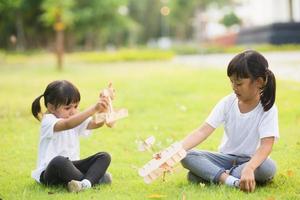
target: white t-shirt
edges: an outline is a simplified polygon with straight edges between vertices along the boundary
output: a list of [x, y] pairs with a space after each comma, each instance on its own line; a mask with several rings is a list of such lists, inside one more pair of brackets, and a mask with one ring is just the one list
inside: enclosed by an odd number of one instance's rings
[[41, 173], [45, 170], [50, 161], [55, 157], [59, 155], [62, 156], [67, 157], [71, 160], [79, 160], [80, 152], [79, 135], [85, 136], [90, 135], [91, 131], [87, 129], [87, 127], [91, 119], [89, 118], [75, 128], [63, 131], [54, 132], [54, 126], [58, 120], [62, 120], [51, 114], [45, 114], [42, 119], [41, 124], [40, 136], [38, 156], [37, 164], [37, 168], [32, 172], [32, 176], [36, 181], [40, 182], [40, 177]]
[[267, 137], [275, 136], [275, 139], [279, 138], [278, 117], [278, 112], [277, 108], [275, 104], [265, 113], [262, 106], [260, 102], [254, 109], [249, 112], [245, 113], [241, 113], [238, 106], [238, 99], [234, 93], [225, 97], [216, 105], [206, 120], [206, 122], [215, 128], [222, 124], [224, 125], [224, 133], [223, 137], [219, 150], [221, 153], [230, 154], [241, 156], [252, 156], [260, 144], [260, 139]]

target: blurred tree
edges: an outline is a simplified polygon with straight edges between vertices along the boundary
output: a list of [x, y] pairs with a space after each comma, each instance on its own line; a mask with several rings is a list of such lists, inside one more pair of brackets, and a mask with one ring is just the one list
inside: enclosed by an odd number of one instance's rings
[[[193, 19], [196, 11], [204, 12], [207, 7], [213, 3], [221, 6], [232, 1], [233, 0], [166, 0], [129, 0], [128, 6], [130, 11], [130, 17], [134, 19], [140, 26], [141, 31], [139, 33], [139, 37], [138, 41], [141, 43], [145, 43], [151, 39], [160, 38], [158, 37], [164, 36], [162, 28], [168, 29], [168, 34], [167, 36], [175, 38], [179, 40], [186, 40], [192, 38], [193, 30]], [[167, 16], [163, 16], [160, 12], [161, 8], [165, 6], [170, 9], [170, 14]]]
[[160, 20], [161, 16], [160, 14], [161, 4], [160, 0], [129, 0], [128, 6], [129, 8], [129, 13], [130, 17], [140, 25], [140, 30], [138, 38], [138, 42], [143, 43], [147, 42], [151, 39], [160, 37], [161, 30], [160, 29]]
[[[6, 1], [2, 0], [0, 4], [1, 21], [8, 21], [12, 23], [1, 23], [1, 28], [2, 30], [6, 28], [13, 30], [15, 31], [16, 37], [14, 34], [10, 35], [6, 35], [6, 40], [9, 41], [9, 39], [7, 38], [13, 37], [11, 38], [15, 37], [15, 44], [17, 45], [17, 49], [22, 50], [24, 49], [25, 41], [23, 23], [23, 21], [21, 13], [23, 6], [23, 1], [21, 0], [8, 0]], [[4, 34], [2, 37], [6, 34], [4, 32]]]
[[[90, 1], [82, 0], [76, 0], [76, 5], [73, 10], [75, 17], [75, 26], [73, 26], [72, 31], [76, 36], [76, 37], [83, 45], [86, 50], [101, 46], [107, 42], [112, 43], [116, 45], [123, 42], [119, 42], [127, 39], [122, 34], [128, 33], [130, 28], [133, 28], [134, 25], [127, 15], [126, 6], [128, 0], [88, 0]], [[120, 9], [125, 9], [125, 11], [120, 11]]]
[[[1, 34], [0, 41], [0, 46], [9, 49], [15, 49], [20, 50], [30, 48], [34, 48], [42, 46], [46, 46], [49, 39], [51, 35], [49, 29], [43, 25], [43, 24], [39, 19], [43, 11], [41, 10], [40, 6], [43, 0], [0, 0], [0, 30]], [[15, 44], [8, 38], [15, 38]]]
[[[137, 43], [144, 44], [152, 39], [156, 39], [163, 36], [167, 36], [182, 40], [187, 40], [193, 37], [193, 21], [196, 15], [205, 11], [206, 8], [212, 4], [223, 5], [234, 0], [136, 0], [66, 0], [62, 1], [58, 0], [0, 0], [0, 45], [5, 48], [14, 43], [20, 50], [22, 46], [26, 48], [49, 47], [53, 38], [53, 27], [55, 28], [56, 34], [56, 47], [58, 58], [58, 66], [62, 66], [62, 58], [63, 52], [68, 46], [70, 50], [75, 48], [94, 49], [110, 44], [114, 46], [118, 46]], [[161, 13], [163, 6], [168, 13]], [[11, 43], [8, 42], [11, 37]]]
[[225, 15], [224, 16], [221, 20], [220, 22], [225, 26], [228, 28], [234, 25], [240, 25], [241, 21], [234, 12], [231, 12]]
[[56, 33], [56, 45], [57, 63], [58, 71], [62, 69], [63, 62], [64, 46], [64, 29], [67, 27], [72, 25], [74, 17], [72, 12], [72, 8], [74, 5], [74, 0], [63, 0], [65, 1], [57, 0], [44, 0], [43, 4], [42, 2], [42, 7], [45, 12], [44, 13], [41, 17], [42, 20], [46, 25], [53, 26], [54, 29]]
[[170, 4], [171, 9], [170, 18], [170, 24], [172, 32], [172, 36], [180, 40], [184, 40], [191, 37], [192, 31], [192, 20], [195, 10], [197, 7], [199, 1], [195, 0], [186, 1], [184, 0], [173, 0], [175, 1], [171, 1], [171, 6]]
[[193, 30], [193, 19], [195, 15], [196, 12], [200, 13], [205, 12], [205, 11], [209, 5], [214, 4], [218, 6], [224, 6], [225, 4], [229, 4], [233, 2], [233, 0], [188, 0], [190, 1], [182, 0], [171, 0], [170, 3], [171, 12], [170, 13], [170, 23], [172, 36], [178, 39], [179, 40], [186, 40], [192, 38]]
[[[135, 42], [137, 33], [140, 31], [138, 23], [131, 19], [128, 13], [127, 0], [103, 0], [99, 1], [95, 0], [86, 1], [82, 0], [69, 0], [65, 1], [51, 0], [0, 0], [0, 30], [1, 34], [0, 41], [0, 45], [3, 49], [13, 45], [18, 45], [19, 49], [22, 47], [28, 48], [47, 47], [52, 44], [53, 36], [53, 28], [56, 28], [56, 46], [57, 52], [62, 52], [68, 46], [70, 50], [77, 46], [83, 46], [87, 49], [92, 49], [104, 46], [108, 43], [115, 45], [123, 45], [130, 42], [131, 44]], [[59, 56], [58, 63], [62, 63], [62, 56]], [[10, 42], [11, 37], [14, 43]], [[61, 53], [58, 55], [64, 55]]]

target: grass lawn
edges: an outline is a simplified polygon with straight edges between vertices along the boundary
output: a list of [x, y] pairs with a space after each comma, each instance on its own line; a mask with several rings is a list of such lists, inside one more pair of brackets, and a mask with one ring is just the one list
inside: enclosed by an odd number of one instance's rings
[[[204, 186], [189, 184], [185, 177], [187, 171], [178, 165], [175, 173], [166, 177], [166, 181], [158, 180], [148, 186], [137, 174], [137, 168], [142, 166], [151, 159], [151, 153], [144, 153], [137, 150], [136, 140], [154, 135], [157, 141], [155, 148], [159, 150], [168, 146], [172, 143], [180, 140], [187, 134], [202, 123], [218, 100], [231, 91], [230, 84], [224, 70], [218, 70], [185, 66], [176, 66], [168, 62], [134, 62], [105, 64], [75, 62], [66, 64], [63, 72], [56, 72], [51, 56], [33, 56], [29, 58], [0, 59], [0, 199], [106, 199], [219, 199], [262, 199], [266, 200], [289, 199], [300, 199], [300, 105], [300, 83], [278, 80], [277, 103], [279, 110], [280, 129], [281, 137], [274, 147], [271, 157], [278, 162], [278, 172], [273, 182], [263, 187], [258, 187], [254, 193], [249, 194], [221, 185], [208, 185]], [[117, 91], [117, 96], [114, 103], [115, 107], [124, 107], [129, 109], [129, 117], [118, 122], [113, 129], [105, 128], [96, 129], [91, 137], [81, 140], [81, 158], [85, 157], [99, 151], [108, 151], [112, 156], [112, 162], [109, 171], [113, 176], [113, 184], [109, 186], [98, 186], [90, 190], [75, 194], [69, 194], [64, 187], [45, 187], [35, 182], [31, 177], [31, 170], [35, 168], [39, 135], [39, 122], [33, 118], [30, 112], [31, 104], [35, 97], [41, 94], [49, 82], [56, 79], [68, 79], [78, 87], [82, 96], [81, 109], [85, 108], [96, 101], [100, 90], [111, 80]], [[211, 137], [198, 147], [202, 149], [216, 150], [221, 138], [222, 130], [218, 129]]]

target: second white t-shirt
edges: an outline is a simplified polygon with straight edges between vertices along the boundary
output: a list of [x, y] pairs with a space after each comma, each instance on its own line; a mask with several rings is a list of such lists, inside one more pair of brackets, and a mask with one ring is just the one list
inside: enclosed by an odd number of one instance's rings
[[235, 155], [242, 156], [250, 156], [250, 157], [254, 154], [260, 143], [260, 139], [267, 137], [272, 137], [279, 138], [278, 117], [278, 113], [277, 108], [275, 104], [266, 113], [263, 108], [260, 102], [254, 109], [249, 112], [245, 113], [241, 113], [238, 106], [238, 99], [234, 93], [225, 97], [216, 105], [206, 120], [206, 122], [215, 128], [222, 124], [224, 125], [224, 133], [222, 141], [219, 147], [219, 151], [222, 153]]

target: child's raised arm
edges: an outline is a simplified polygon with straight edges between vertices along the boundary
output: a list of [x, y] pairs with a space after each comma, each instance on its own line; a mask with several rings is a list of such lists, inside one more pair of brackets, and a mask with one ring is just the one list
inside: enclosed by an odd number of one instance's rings
[[195, 130], [191, 132], [188, 136], [184, 138], [185, 139], [181, 141], [183, 147], [186, 151], [191, 149], [199, 144], [205, 140], [215, 129], [207, 123], [204, 123], [204, 124]]
[[[56, 132], [65, 130], [73, 128], [79, 125], [80, 124], [89, 117], [96, 113], [97, 112], [103, 112], [107, 110], [109, 103], [109, 102], [108, 98], [104, 97], [103, 97], [99, 99], [99, 100], [96, 104], [88, 108], [82, 112], [80, 112], [71, 116], [68, 118], [59, 120], [54, 126], [54, 131]], [[97, 128], [95, 127], [90, 127], [90, 125], [88, 125], [88, 129]], [[98, 128], [99, 127], [104, 124], [98, 124]]]

